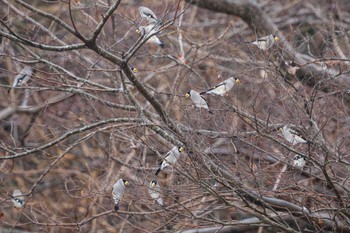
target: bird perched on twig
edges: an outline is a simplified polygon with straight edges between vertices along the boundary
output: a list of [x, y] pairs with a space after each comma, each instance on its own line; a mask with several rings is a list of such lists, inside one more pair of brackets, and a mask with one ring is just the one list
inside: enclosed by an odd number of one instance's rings
[[232, 89], [235, 84], [239, 84], [240, 82], [240, 80], [236, 78], [232, 77], [229, 78], [221, 82], [214, 87], [211, 88], [206, 91], [200, 93], [201, 95], [204, 94], [213, 94], [222, 96], [226, 94], [228, 91]]
[[119, 201], [122, 196], [123, 195], [125, 191], [125, 187], [128, 185], [128, 181], [127, 181], [123, 179], [120, 179], [113, 185], [112, 194], [114, 200], [115, 206], [115, 211], [118, 211], [119, 209]]
[[144, 19], [146, 19], [147, 20], [149, 24], [154, 24], [158, 23], [158, 21], [157, 17], [153, 11], [146, 7], [142, 6], [140, 6], [139, 9], [140, 16]]
[[302, 169], [306, 164], [306, 160], [305, 156], [300, 155], [296, 155], [293, 159], [293, 165], [291, 165], [295, 168]]
[[287, 125], [283, 126], [285, 127], [279, 129], [282, 133], [282, 134], [285, 139], [286, 140], [294, 145], [301, 143], [307, 143], [306, 139], [302, 138], [298, 132], [292, 129]]
[[8, 94], [10, 92], [12, 88], [14, 88], [19, 87], [24, 85], [28, 82], [31, 77], [33, 73], [33, 71], [32, 67], [28, 66], [25, 66], [15, 78], [14, 83], [13, 81], [12, 87], [8, 90]]
[[291, 75], [295, 76], [298, 69], [300, 69], [301, 66], [293, 61], [287, 60], [288, 61], [284, 61], [284, 64], [286, 68], [287, 73]]
[[196, 107], [200, 108], [204, 108], [208, 110], [209, 113], [212, 113], [209, 108], [206, 99], [198, 92], [193, 90], [189, 90], [185, 95], [185, 98], [191, 98], [192, 102], [194, 103]]
[[157, 37], [157, 35], [152, 35], [153, 34], [155, 34], [157, 32], [157, 28], [158, 28], [156, 24], [150, 24], [146, 26], [142, 26], [137, 29], [136, 32], [141, 34], [142, 36], [147, 37], [151, 34], [152, 36], [148, 38], [147, 43], [152, 43], [158, 45], [163, 48], [164, 48], [165, 44]]
[[271, 48], [275, 42], [276, 42], [280, 39], [276, 36], [277, 35], [271, 34], [270, 35], [259, 38], [257, 40], [249, 42], [244, 42], [246, 43], [250, 43], [255, 45], [260, 49], [265, 51]]
[[16, 208], [23, 208], [25, 205], [25, 201], [24, 196], [23, 196], [21, 191], [17, 189], [15, 190], [14, 191], [12, 195], [12, 199], [11, 200], [13, 204]]
[[157, 176], [161, 170], [162, 170], [167, 167], [176, 163], [184, 149], [185, 148], [181, 147], [174, 146], [165, 156], [164, 160], [159, 164], [159, 167], [155, 174]]
[[151, 197], [161, 206], [163, 206], [163, 200], [160, 195], [161, 189], [159, 183], [155, 178], [154, 180], [153, 180], [149, 183], [149, 187], [148, 191]]

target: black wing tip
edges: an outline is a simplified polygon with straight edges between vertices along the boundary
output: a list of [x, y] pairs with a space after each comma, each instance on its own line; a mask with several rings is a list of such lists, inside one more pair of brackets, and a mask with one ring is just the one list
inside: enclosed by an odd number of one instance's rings
[[165, 45], [162, 41], [161, 44], [158, 45], [162, 48], [165, 48]]
[[162, 168], [158, 168], [158, 169], [155, 174], [157, 177], [159, 173], [160, 173], [161, 169]]
[[117, 203], [114, 207], [114, 210], [117, 211], [119, 210], [119, 205]]

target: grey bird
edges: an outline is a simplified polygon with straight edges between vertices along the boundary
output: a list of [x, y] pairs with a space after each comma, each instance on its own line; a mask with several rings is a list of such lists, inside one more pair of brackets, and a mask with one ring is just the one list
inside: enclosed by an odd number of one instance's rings
[[[146, 26], [142, 26], [137, 29], [136, 32], [141, 34], [143, 36], [148, 37], [148, 35], [149, 35], [153, 34], [157, 32], [157, 28], [158, 28], [156, 24], [150, 24]], [[158, 35], [154, 35], [148, 38], [147, 43], [152, 43], [158, 45], [163, 48], [166, 45], [156, 36]]]
[[10, 92], [12, 88], [14, 88], [19, 87], [24, 85], [28, 82], [31, 77], [33, 73], [33, 71], [32, 67], [28, 66], [25, 66], [15, 78], [14, 83], [13, 81], [12, 87], [8, 90], [8, 94]]
[[181, 147], [174, 146], [165, 156], [164, 160], [159, 164], [159, 167], [155, 174], [157, 176], [161, 170], [162, 170], [167, 167], [176, 163], [184, 149], [185, 148]]
[[123, 179], [120, 179], [113, 185], [112, 194], [114, 200], [115, 206], [115, 211], [118, 211], [119, 209], [119, 202], [121, 198], [125, 191], [125, 187], [129, 184], [128, 181], [127, 181]]
[[293, 159], [293, 167], [295, 168], [302, 169], [306, 164], [306, 158], [304, 156], [300, 155], [296, 155]]
[[161, 206], [163, 206], [163, 199], [162, 199], [160, 194], [161, 190], [159, 183], [155, 178], [154, 180], [153, 180], [149, 183], [149, 187], [148, 191], [151, 197]]
[[200, 108], [204, 108], [208, 110], [209, 113], [211, 113], [211, 111], [209, 109], [207, 102], [204, 98], [199, 92], [192, 90], [191, 90], [185, 94], [186, 99], [187, 98], [191, 98], [192, 102], [194, 103], [196, 107]]
[[250, 42], [246, 42], [246, 43], [250, 43], [255, 45], [260, 49], [265, 51], [271, 48], [274, 44], [274, 43], [278, 41], [279, 39], [276, 35], [272, 34], [270, 34], [270, 35], [259, 38], [255, 41]]
[[299, 70], [301, 66], [293, 61], [287, 60], [288, 61], [284, 61], [284, 64], [286, 68], [287, 73], [294, 76], [296, 75], [297, 70]]
[[301, 143], [307, 143], [306, 139], [302, 138], [296, 131], [292, 129], [287, 125], [283, 126], [285, 127], [279, 129], [282, 133], [282, 134], [285, 139], [286, 140], [294, 145]]
[[12, 198], [11, 200], [13, 204], [16, 208], [23, 208], [25, 205], [25, 201], [24, 196], [23, 196], [21, 191], [17, 189], [13, 191]]
[[206, 91], [199, 93], [202, 94], [213, 94], [222, 96], [226, 94], [226, 93], [232, 89], [235, 84], [239, 84], [240, 82], [240, 80], [236, 78], [232, 77], [231, 77], [221, 82], [214, 87], [209, 89]]
[[154, 24], [158, 22], [158, 21], [157, 17], [153, 11], [146, 7], [142, 6], [140, 8], [139, 6], [139, 11], [140, 15], [142, 18], [147, 20], [149, 24]]

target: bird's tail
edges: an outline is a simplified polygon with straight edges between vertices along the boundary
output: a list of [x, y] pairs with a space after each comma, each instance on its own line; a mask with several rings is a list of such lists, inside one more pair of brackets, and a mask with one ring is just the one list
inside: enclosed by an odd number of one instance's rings
[[120, 210], [119, 209], [119, 205], [117, 204], [115, 204], [114, 209], [116, 211]]
[[165, 47], [165, 43], [161, 41], [160, 41], [159, 45], [162, 49], [163, 48]]
[[159, 167], [155, 174], [157, 177], [160, 172], [161, 170], [161, 167]]

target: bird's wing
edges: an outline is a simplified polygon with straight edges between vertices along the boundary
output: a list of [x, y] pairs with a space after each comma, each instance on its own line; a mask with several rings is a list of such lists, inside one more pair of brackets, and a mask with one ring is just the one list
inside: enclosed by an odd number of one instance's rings
[[214, 90], [215, 89], [217, 89], [221, 87], [225, 87], [226, 82], [224, 82], [226, 81], [222, 82], [213, 87], [206, 90], [207, 91], [200, 92], [201, 95], [204, 94], [208, 93]]
[[290, 128], [290, 133], [296, 136], [297, 136], [301, 137], [302, 133], [300, 130]]
[[264, 38], [260, 38], [255, 41], [261, 42], [268, 41], [268, 38], [262, 37]]

